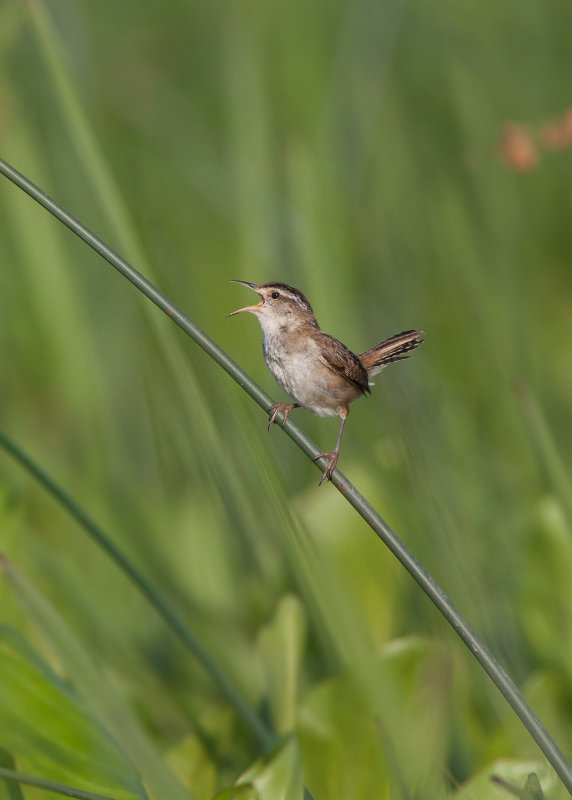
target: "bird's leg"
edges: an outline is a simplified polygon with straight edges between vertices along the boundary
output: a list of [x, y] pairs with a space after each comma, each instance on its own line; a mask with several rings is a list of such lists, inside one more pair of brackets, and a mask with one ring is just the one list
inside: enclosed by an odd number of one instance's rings
[[268, 426], [268, 431], [271, 426], [276, 420], [277, 415], [281, 412], [284, 412], [284, 416], [282, 422], [283, 429], [290, 413], [294, 408], [298, 408], [299, 404], [295, 403], [291, 404], [279, 403], [275, 403], [269, 408], [270, 416]]
[[321, 485], [325, 479], [326, 480], [330, 481], [338, 460], [339, 454], [340, 444], [346, 420], [349, 413], [349, 407], [340, 411], [341, 422], [336, 445], [334, 449], [331, 453], [321, 453], [311, 460], [316, 461], [322, 458], [328, 458], [329, 460], [327, 466], [323, 472], [319, 485]]

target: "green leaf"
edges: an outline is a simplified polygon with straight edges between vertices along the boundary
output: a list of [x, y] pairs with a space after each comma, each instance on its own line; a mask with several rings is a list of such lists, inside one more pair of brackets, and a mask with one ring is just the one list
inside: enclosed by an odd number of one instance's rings
[[[448, 660], [436, 647], [423, 640], [412, 637], [392, 642], [365, 680], [361, 666], [345, 671], [335, 678], [321, 684], [307, 696], [300, 711], [298, 728], [307, 783], [317, 797], [385, 797], [390, 791], [404, 797], [421, 792], [438, 796], [445, 792], [441, 774], [435, 764], [443, 763], [445, 756], [447, 694], [450, 690]], [[371, 685], [375, 677], [380, 690], [375, 697], [363, 688]]]
[[217, 768], [205, 745], [197, 735], [189, 735], [179, 742], [177, 746], [168, 753], [168, 762], [174, 771], [189, 788], [196, 800], [210, 800], [216, 790], [217, 784]]
[[307, 780], [317, 797], [361, 798], [374, 797], [385, 798], [390, 779], [390, 768], [387, 764], [377, 723], [368, 710], [358, 685], [351, 675], [345, 674], [320, 685], [310, 693], [300, 712], [299, 733]]
[[272, 622], [260, 632], [259, 646], [263, 661], [267, 685], [267, 697], [271, 712], [275, 730], [283, 733], [293, 730], [296, 719], [296, 707], [299, 688], [299, 676], [306, 636], [306, 614], [298, 598], [291, 595], [281, 599]]
[[113, 797], [117, 800], [145, 800], [147, 796], [138, 776], [117, 744], [96, 721], [74, 695], [19, 635], [9, 629], [0, 628], [0, 739], [3, 747], [13, 753], [20, 769], [49, 779]]
[[245, 773], [240, 777], [240, 783], [248, 783], [255, 787], [257, 800], [302, 800], [304, 793], [303, 777], [298, 744], [295, 738], [291, 737], [284, 741], [265, 758], [259, 760]]

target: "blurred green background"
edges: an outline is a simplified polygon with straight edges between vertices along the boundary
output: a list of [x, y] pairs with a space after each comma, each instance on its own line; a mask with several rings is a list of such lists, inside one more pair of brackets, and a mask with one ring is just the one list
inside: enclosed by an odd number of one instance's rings
[[[568, 3], [334, 0], [247, 0], [243, 2], [3, 0], [0, 5], [0, 154], [78, 217], [159, 286], [277, 400], [284, 399], [264, 365], [256, 320], [223, 316], [251, 299], [229, 279], [290, 282], [309, 297], [321, 325], [358, 353], [403, 328], [424, 329], [427, 341], [412, 359], [378, 375], [373, 396], [351, 408], [339, 465], [402, 537], [513, 676], [566, 755], [572, 755], [572, 444], [571, 407], [572, 245], [570, 91], [572, 6]], [[108, 265], [4, 178], [0, 183], [0, 372], [2, 428], [91, 514], [172, 604], [280, 743], [265, 756], [244, 721], [130, 582], [8, 455], [0, 452], [0, 542], [6, 579], [0, 584], [0, 762], [119, 798], [189, 798], [296, 798], [305, 784], [315, 798], [505, 798], [487, 776], [500, 773], [520, 784], [534, 770], [548, 798], [567, 796], [512, 712], [420, 590], [331, 486], [317, 487], [319, 473], [231, 380]], [[299, 410], [293, 417], [326, 450], [334, 445], [338, 423]]]

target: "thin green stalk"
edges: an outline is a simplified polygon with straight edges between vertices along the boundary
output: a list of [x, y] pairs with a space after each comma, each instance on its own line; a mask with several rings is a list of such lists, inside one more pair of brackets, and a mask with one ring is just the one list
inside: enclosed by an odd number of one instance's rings
[[[572, 793], [572, 769], [560, 749], [524, 698], [508, 674], [476, 634], [445, 593], [386, 522], [339, 470], [335, 470], [332, 482], [341, 493], [392, 552], [444, 616], [493, 681], [531, 735], [568, 790]], [[68, 227], [102, 256], [162, 310], [209, 354], [264, 410], [268, 411], [272, 402], [268, 395], [208, 336], [152, 284], [87, 228], [15, 169], [0, 159], [0, 171]], [[321, 451], [293, 422], [287, 421], [285, 428], [287, 433], [309, 458], [313, 458]]]
[[79, 800], [113, 800], [113, 798], [72, 787], [56, 782], [22, 773], [9, 769], [0, 767], [0, 778], [6, 781], [10, 781], [39, 788], [49, 792], [53, 792], [67, 797], [76, 798]]
[[517, 388], [517, 396], [520, 401], [523, 412], [526, 418], [527, 427], [531, 434], [531, 440], [544, 478], [554, 491], [566, 512], [570, 524], [572, 524], [572, 481], [560, 454], [556, 440], [549, 427], [546, 417], [538, 400], [525, 384], [520, 383]]

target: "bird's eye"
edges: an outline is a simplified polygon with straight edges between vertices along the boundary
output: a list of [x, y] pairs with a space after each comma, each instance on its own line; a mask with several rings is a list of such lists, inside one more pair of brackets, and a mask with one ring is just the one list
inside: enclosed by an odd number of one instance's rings
[[274, 291], [271, 295], [272, 299], [277, 299], [280, 295], [278, 291]]

